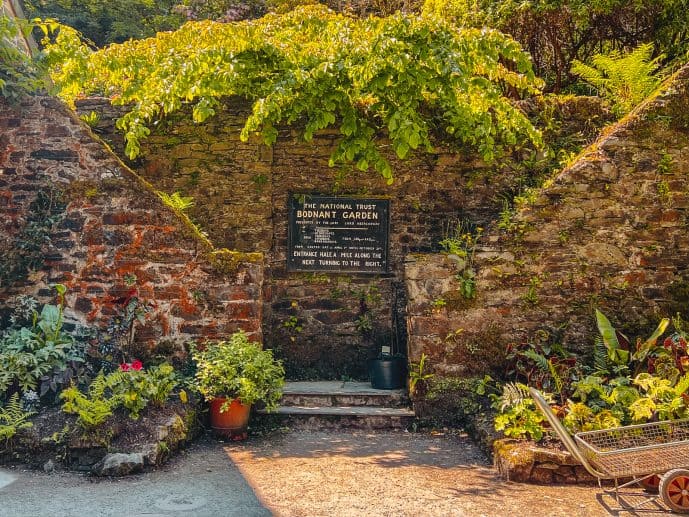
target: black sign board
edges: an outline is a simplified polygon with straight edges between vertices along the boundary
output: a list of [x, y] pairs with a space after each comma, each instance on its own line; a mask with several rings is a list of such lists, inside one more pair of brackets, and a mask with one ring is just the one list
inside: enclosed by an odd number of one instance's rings
[[384, 273], [388, 271], [388, 242], [390, 202], [386, 199], [371, 199], [308, 195], [296, 195], [290, 197], [289, 208], [288, 247], [287, 266], [290, 271], [329, 271], [375, 273]]

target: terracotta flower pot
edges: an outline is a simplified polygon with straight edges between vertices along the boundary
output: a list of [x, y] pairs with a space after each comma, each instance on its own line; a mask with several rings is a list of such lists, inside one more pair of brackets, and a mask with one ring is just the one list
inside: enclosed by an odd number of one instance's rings
[[236, 441], [246, 439], [248, 435], [247, 430], [251, 406], [243, 404], [237, 399], [233, 399], [226, 411], [222, 412], [220, 410], [227, 399], [223, 398], [215, 398], [210, 403], [210, 421], [211, 427], [217, 435]]

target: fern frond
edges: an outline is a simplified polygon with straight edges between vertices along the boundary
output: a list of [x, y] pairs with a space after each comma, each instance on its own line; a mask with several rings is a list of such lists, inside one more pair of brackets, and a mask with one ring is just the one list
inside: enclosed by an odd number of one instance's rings
[[564, 381], [558, 372], [552, 360], [550, 358], [547, 362], [549, 372], [554, 382], [557, 393], [562, 393], [564, 389]]
[[180, 192], [175, 192], [171, 195], [161, 191], [156, 191], [156, 193], [160, 198], [164, 204], [172, 208], [183, 212], [194, 205], [193, 197], [186, 197], [181, 195]]
[[596, 372], [607, 372], [610, 365], [608, 357], [608, 352], [604, 342], [602, 338], [599, 335], [595, 340], [593, 350], [593, 364]]
[[525, 400], [530, 399], [530, 394], [527, 386], [521, 383], [513, 382], [508, 382], [503, 387], [503, 391], [499, 401], [499, 408], [501, 412], [508, 408], [524, 403]]
[[652, 59], [654, 48], [653, 43], [645, 43], [640, 45], [625, 56], [616, 51], [605, 54], [598, 54], [592, 57], [590, 65], [575, 60], [570, 71], [598, 90], [599, 94], [609, 100], [613, 105], [614, 111], [620, 116], [625, 114], [642, 101], [658, 87], [663, 78], [663, 74], [657, 70], [665, 56], [662, 54]]
[[4, 407], [0, 407], [0, 439], [8, 440], [14, 436], [18, 430], [30, 427], [34, 424], [27, 421], [29, 417], [36, 413], [27, 411], [22, 408], [18, 393], [14, 393], [7, 402]]
[[538, 367], [542, 371], [547, 372], [549, 369], [549, 362], [547, 358], [543, 355], [536, 352], [533, 350], [529, 349], [522, 352], [524, 356], [532, 360]]
[[688, 391], [689, 391], [689, 373], [682, 376], [674, 387], [674, 390], [677, 395], [680, 396]]

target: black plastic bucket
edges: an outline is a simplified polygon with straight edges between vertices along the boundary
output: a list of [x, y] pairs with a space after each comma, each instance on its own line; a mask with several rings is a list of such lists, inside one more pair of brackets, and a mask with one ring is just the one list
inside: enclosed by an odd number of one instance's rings
[[399, 389], [404, 387], [406, 383], [406, 359], [399, 357], [390, 357], [392, 358], [374, 359], [369, 361], [369, 371], [372, 387], [376, 389]]

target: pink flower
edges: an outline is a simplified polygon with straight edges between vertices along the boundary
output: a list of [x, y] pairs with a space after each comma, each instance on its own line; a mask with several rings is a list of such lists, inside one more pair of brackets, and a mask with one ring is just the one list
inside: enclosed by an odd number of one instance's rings
[[131, 369], [137, 371], [141, 370], [143, 366], [142, 362], [138, 360], [134, 360], [131, 364]]
[[131, 366], [127, 363], [121, 363], [119, 366], [120, 370], [123, 371], [129, 371], [130, 367]]

